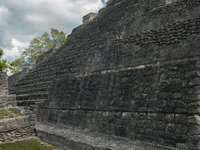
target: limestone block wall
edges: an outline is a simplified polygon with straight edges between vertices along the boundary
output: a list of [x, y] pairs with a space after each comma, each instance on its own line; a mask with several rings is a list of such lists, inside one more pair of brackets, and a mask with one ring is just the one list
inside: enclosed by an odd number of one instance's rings
[[7, 77], [8, 79], [6, 72], [0, 72], [0, 95], [8, 95], [8, 84]]
[[9, 142], [32, 136], [36, 135], [35, 134], [34, 130], [35, 126], [35, 115], [30, 112], [26, 111], [22, 109], [21, 108], [21, 112], [23, 116], [17, 117], [16, 118], [2, 119], [0, 121], [0, 143]]
[[[199, 22], [199, 11], [200, 1], [196, 0], [192, 1], [186, 0], [179, 1], [165, 5], [163, 1], [154, 2], [150, 1], [141, 2], [133, 1], [126, 0], [117, 5], [111, 6], [107, 8], [110, 8], [104, 11], [107, 15], [106, 21], [111, 22], [118, 20], [113, 28], [109, 37], [109, 41], [106, 46], [102, 46], [96, 49], [94, 56], [93, 66], [92, 70], [93, 72], [97, 71], [106, 70], [117, 68], [124, 68], [132, 66], [136, 66], [161, 61], [177, 59], [190, 57], [199, 56], [199, 45], [197, 44], [199, 40], [199, 33], [200, 29]], [[102, 28], [105, 29], [110, 27], [106, 24], [106, 22]], [[130, 3], [132, 7], [127, 7]], [[117, 10], [124, 10], [122, 11], [115, 11]]]
[[43, 113], [38, 116], [45, 116], [44, 121], [56, 124], [62, 124], [82, 128], [88, 128], [96, 132], [104, 133], [119, 136], [159, 143], [160, 144], [173, 146], [179, 148], [185, 148], [192, 149], [199, 148], [199, 137], [200, 133], [198, 132], [199, 124], [199, 104], [199, 81], [200, 76], [199, 67], [199, 58], [194, 58], [190, 59], [183, 59], [179, 60], [162, 62], [157, 64], [153, 64], [136, 68], [132, 68], [116, 71], [111, 71], [103, 73], [98, 73], [85, 76], [64, 79], [56, 81], [50, 92], [49, 98], [46, 105], [43, 109]]
[[16, 106], [16, 95], [12, 94], [13, 95], [0, 95], [0, 109], [3, 108]]
[[0, 109], [2, 108], [16, 106], [16, 95], [7, 95], [9, 94], [8, 89], [8, 78], [6, 72], [0, 72]]

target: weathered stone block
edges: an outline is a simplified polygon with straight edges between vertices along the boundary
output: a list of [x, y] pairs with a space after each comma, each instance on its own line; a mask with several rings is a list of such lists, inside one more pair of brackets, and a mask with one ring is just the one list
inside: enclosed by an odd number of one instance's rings
[[93, 20], [98, 14], [96, 13], [90, 13], [86, 15], [83, 17], [83, 24], [86, 24]]
[[199, 135], [200, 133], [200, 126], [198, 125], [192, 125], [189, 129], [190, 134], [193, 135]]
[[187, 124], [187, 121], [188, 115], [184, 114], [175, 114], [175, 123], [180, 124]]
[[198, 125], [200, 124], [200, 117], [197, 113], [196, 115], [188, 117], [188, 121], [187, 121], [189, 124]]

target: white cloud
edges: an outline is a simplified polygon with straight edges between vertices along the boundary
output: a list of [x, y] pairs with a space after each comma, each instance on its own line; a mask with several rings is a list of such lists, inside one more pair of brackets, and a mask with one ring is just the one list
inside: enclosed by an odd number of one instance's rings
[[0, 8], [0, 26], [6, 25], [6, 21], [5, 20], [7, 16], [8, 14], [9, 16], [9, 12], [7, 8], [1, 7]]
[[14, 39], [13, 38], [11, 42], [13, 47], [17, 47], [18, 48], [19, 47], [24, 48], [28, 46], [28, 43], [20, 42], [18, 40]]
[[88, 11], [95, 11], [96, 9], [96, 11], [100, 9], [102, 6], [103, 8], [103, 3], [100, 1], [95, 2], [97, 3], [90, 3], [85, 5], [84, 8]]
[[36, 15], [29, 15], [27, 16], [28, 20], [30, 20], [32, 22], [40, 22], [40, 23], [45, 21], [47, 20], [43, 17]]
[[20, 50], [16, 47], [15, 47], [11, 49], [4, 49], [4, 54], [2, 58], [7, 60], [12, 61], [15, 59], [20, 56]]
[[8, 9], [3, 7], [0, 7], [0, 15], [2, 16], [4, 14], [8, 13]]
[[7, 60], [8, 61], [12, 61], [16, 59], [17, 58], [19, 58], [21, 53], [29, 44], [24, 42], [20, 42], [16, 39], [13, 39], [11, 40], [12, 48], [8, 49], [3, 49], [4, 53], [4, 54], [2, 58]]

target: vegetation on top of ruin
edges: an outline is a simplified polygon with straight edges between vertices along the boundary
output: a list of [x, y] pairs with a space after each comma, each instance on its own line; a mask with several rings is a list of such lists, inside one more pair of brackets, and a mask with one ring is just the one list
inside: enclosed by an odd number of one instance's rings
[[18, 110], [14, 108], [9, 108], [11, 109], [4, 109], [0, 110], [0, 119], [12, 118], [16, 117], [21, 116], [21, 114], [20, 110]]
[[46, 32], [43, 33], [42, 36], [38, 37], [39, 38], [34, 38], [30, 41], [30, 45], [22, 52], [20, 58], [18, 58], [10, 63], [9, 64], [9, 68], [13, 74], [17, 73], [23, 69], [32, 67], [35, 63], [39, 55], [43, 54], [43, 53], [57, 45], [62, 45], [66, 40], [66, 33], [65, 33], [62, 31], [58, 31], [57, 29], [51, 28], [51, 32], [50, 34]]
[[2, 55], [4, 54], [3, 49], [0, 48], [0, 71], [1, 71], [5, 70], [8, 66], [7, 65], [7, 61], [5, 59], [1, 59]]

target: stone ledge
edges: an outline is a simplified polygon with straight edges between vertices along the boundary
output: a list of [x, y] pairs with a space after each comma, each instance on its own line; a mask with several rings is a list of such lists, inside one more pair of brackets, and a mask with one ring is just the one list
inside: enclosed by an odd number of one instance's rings
[[18, 139], [30, 137], [35, 135], [34, 128], [36, 122], [35, 117], [35, 115], [31, 113], [32, 112], [26, 110], [20, 109], [21, 113], [25, 116], [21, 116], [14, 118], [1, 119], [0, 122], [0, 143], [8, 142], [13, 141], [20, 140]]
[[[12, 130], [20, 128], [29, 126], [33, 126], [33, 128], [36, 122], [35, 117], [35, 116], [32, 112], [21, 108], [20, 109], [18, 108], [20, 111], [23, 116], [21, 116], [13, 118], [1, 119], [0, 122], [0, 133], [3, 132], [8, 132]], [[12, 107], [14, 108], [18, 109], [16, 107]]]
[[60, 148], [74, 150], [123, 150], [154, 150], [156, 149], [161, 150], [179, 150], [171, 147], [167, 147], [159, 145], [143, 142], [136, 140], [130, 140], [125, 138], [97, 133], [93, 131], [89, 130], [82, 130], [75, 128], [74, 128], [67, 126], [61, 126], [50, 124], [37, 124], [36, 127], [36, 132], [37, 136], [46, 142], [51, 142], [54, 146], [58, 146]]

